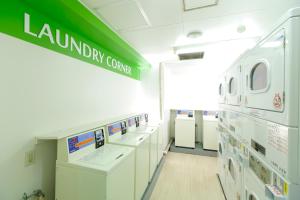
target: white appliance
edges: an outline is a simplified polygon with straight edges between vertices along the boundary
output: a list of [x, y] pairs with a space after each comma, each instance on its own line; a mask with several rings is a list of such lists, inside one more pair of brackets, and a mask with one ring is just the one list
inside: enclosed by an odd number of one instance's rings
[[221, 77], [222, 77], [219, 83], [218, 91], [219, 97], [218, 101], [219, 103], [220, 104], [225, 104], [226, 100], [226, 77], [224, 73]]
[[157, 149], [158, 155], [158, 163], [160, 162], [163, 156], [164, 149], [163, 144], [163, 130], [162, 121], [160, 121], [150, 120], [148, 114], [146, 113], [145, 113], [135, 116], [135, 121], [137, 125], [137, 130], [144, 130], [148, 128], [146, 127], [156, 127], [158, 130], [158, 137], [157, 135], [158, 141], [158, 146], [157, 144], [158, 151]]
[[218, 118], [217, 118], [213, 115], [203, 115], [203, 149], [209, 150], [213, 150], [217, 151], [218, 149], [217, 129], [218, 125]]
[[257, 155], [271, 166], [282, 176], [293, 183], [300, 184], [300, 162], [299, 158], [300, 152], [300, 141], [299, 132], [298, 128], [293, 128], [284, 126], [249, 116], [244, 117], [243, 127], [243, 131], [245, 135], [247, 135], [247, 144], [251, 150], [255, 151]]
[[128, 133], [139, 134], [148, 134], [150, 138], [150, 151], [149, 158], [150, 156], [149, 167], [149, 182], [150, 182], [152, 178], [157, 167], [158, 161], [158, 136], [159, 132], [158, 131], [158, 127], [152, 127], [144, 125], [145, 126], [140, 125], [137, 120], [136, 117], [132, 117], [127, 120], [128, 124]]
[[241, 77], [242, 79], [241, 72], [241, 64], [238, 62], [231, 67], [227, 70], [226, 75], [226, 87], [227, 85], [226, 94], [226, 104], [233, 106], [234, 107], [229, 107], [229, 109], [232, 108], [239, 111], [240, 110], [241, 98], [241, 87], [242, 82]]
[[243, 175], [242, 174], [242, 166], [239, 161], [238, 152], [237, 150], [240, 144], [238, 140], [231, 135], [228, 135], [227, 161], [226, 180], [226, 197], [229, 199], [240, 199], [242, 198], [242, 194], [241, 187]]
[[252, 49], [248, 52], [242, 65], [243, 73], [243, 87], [244, 95], [243, 102], [245, 106], [245, 113], [277, 123], [289, 126], [298, 126], [299, 122], [298, 111], [299, 113], [299, 105], [298, 101], [299, 97], [299, 69], [300, 61], [297, 52], [300, 52], [300, 41], [297, 39], [300, 34], [300, 8], [290, 9], [281, 19], [270, 33], [265, 37]]
[[220, 181], [221, 184], [224, 191], [225, 194], [226, 185], [226, 178], [227, 160], [227, 148], [228, 142], [227, 133], [225, 133], [225, 129], [221, 126], [219, 126], [218, 131], [218, 147], [219, 145], [218, 152], [217, 164], [218, 168], [218, 174]]
[[245, 193], [247, 200], [253, 198], [251, 199], [265, 200], [263, 199], [272, 200], [291, 200], [298, 199], [300, 194], [300, 187], [296, 184], [292, 184], [288, 182], [274, 171], [273, 171], [269, 165], [262, 160], [255, 156], [253, 152], [250, 151], [249, 156], [249, 167], [245, 169]]
[[184, 115], [177, 115], [176, 119], [175, 120], [175, 146], [193, 148], [195, 148], [195, 118], [193, 117], [188, 117]]
[[105, 143], [103, 127], [90, 131], [66, 137], [58, 140], [58, 159], [56, 163], [56, 191], [55, 189], [56, 200], [104, 200], [108, 199], [115, 200], [123, 199], [130, 200], [134, 199], [134, 159], [134, 148], [116, 145], [108, 144]]
[[131, 134], [127, 133], [127, 128], [126, 121], [122, 121], [107, 125], [107, 134], [108, 142], [112, 144], [122, 145], [136, 148], [135, 149], [135, 199], [137, 200], [141, 199], [148, 185], [149, 178], [150, 154], [150, 139], [149, 134]]

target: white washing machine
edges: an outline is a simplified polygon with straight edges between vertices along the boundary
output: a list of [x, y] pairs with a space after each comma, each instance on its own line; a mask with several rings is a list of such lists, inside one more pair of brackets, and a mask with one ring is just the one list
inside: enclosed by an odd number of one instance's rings
[[56, 200], [116, 200], [123, 199], [130, 200], [134, 199], [134, 185], [135, 161], [134, 148], [116, 145], [108, 144], [105, 143], [104, 134], [104, 128], [99, 128], [97, 129], [69, 136], [58, 141], [58, 159], [56, 163], [56, 181], [55, 190]]
[[300, 153], [300, 141], [299, 132], [298, 128], [292, 128], [284, 126], [249, 116], [246, 117], [244, 117], [243, 128], [244, 135], [247, 136], [247, 144], [250, 149], [256, 152], [257, 156], [258, 156], [266, 162], [278, 172], [282, 176], [293, 183], [300, 184], [300, 161], [299, 157]]
[[143, 114], [135, 116], [135, 119], [137, 130], [145, 130], [149, 127], [153, 128], [154, 127], [158, 129], [157, 144], [157, 149], [158, 147], [157, 153], [158, 153], [157, 157], [158, 159], [158, 163], [160, 162], [163, 156], [164, 147], [163, 146], [163, 130], [162, 121], [160, 121], [150, 120], [148, 115], [147, 113], [143, 113]]
[[157, 167], [158, 161], [158, 127], [151, 126], [141, 125], [137, 122], [136, 117], [132, 117], [127, 120], [128, 124], [128, 134], [148, 134], [150, 138], [150, 153], [149, 158], [150, 156], [149, 167], [149, 182], [150, 182], [152, 178]]
[[265, 37], [252, 49], [247, 54], [244, 63], [242, 67], [243, 71], [243, 84], [245, 112], [250, 115], [284, 125], [298, 127], [299, 121], [298, 113], [299, 111], [299, 70], [300, 60], [297, 52], [300, 52], [300, 41], [298, 38], [300, 34], [300, 8], [296, 8], [290, 10], [285, 14], [270, 33]]
[[150, 162], [150, 139], [149, 134], [127, 134], [127, 125], [126, 121], [117, 122], [112, 124], [107, 125], [107, 136], [109, 144], [114, 144], [127, 146], [135, 148], [135, 199], [140, 200], [142, 197], [148, 185], [150, 169], [149, 170]]

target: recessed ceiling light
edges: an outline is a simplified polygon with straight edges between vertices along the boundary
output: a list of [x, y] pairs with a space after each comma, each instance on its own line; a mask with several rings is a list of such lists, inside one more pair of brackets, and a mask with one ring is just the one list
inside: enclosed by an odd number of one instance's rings
[[191, 39], [195, 39], [200, 37], [204, 34], [200, 31], [192, 31], [188, 33], [187, 36], [187, 37]]
[[240, 33], [242, 33], [246, 31], [246, 26], [244, 25], [239, 25], [237, 28], [237, 32]]

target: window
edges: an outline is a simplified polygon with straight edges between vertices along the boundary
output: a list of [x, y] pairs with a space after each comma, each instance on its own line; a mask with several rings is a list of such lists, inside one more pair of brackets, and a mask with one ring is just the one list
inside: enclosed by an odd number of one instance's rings
[[267, 67], [265, 63], [261, 62], [257, 64], [253, 67], [253, 68], [250, 75], [250, 87], [253, 91], [265, 89], [267, 86]]
[[223, 96], [223, 85], [221, 83], [219, 86], [219, 95], [222, 96]]
[[236, 79], [232, 77], [229, 82], [229, 94], [233, 95], [236, 94], [236, 89], [237, 91], [236, 84]]

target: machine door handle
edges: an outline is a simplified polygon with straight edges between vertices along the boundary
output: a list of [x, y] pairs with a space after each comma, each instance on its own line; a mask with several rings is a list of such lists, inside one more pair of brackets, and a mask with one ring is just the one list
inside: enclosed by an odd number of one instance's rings
[[143, 139], [143, 137], [138, 140], [140, 141], [144, 140]]
[[123, 156], [125, 155], [123, 154], [118, 155], [115, 159], [116, 160], [122, 157]]

